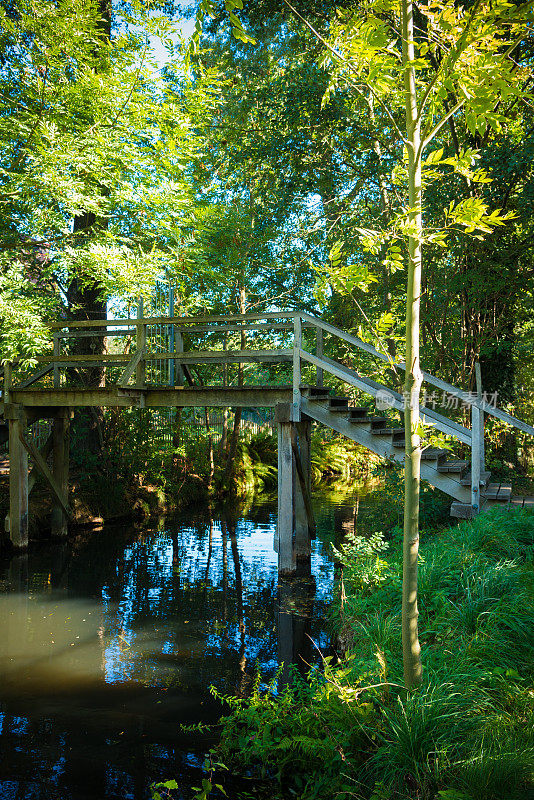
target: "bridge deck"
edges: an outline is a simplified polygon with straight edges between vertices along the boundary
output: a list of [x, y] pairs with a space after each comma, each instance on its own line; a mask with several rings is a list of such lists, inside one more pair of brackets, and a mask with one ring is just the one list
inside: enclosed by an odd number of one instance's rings
[[[292, 386], [260, 386], [226, 387], [220, 386], [186, 387], [137, 388], [133, 386], [90, 389], [71, 388], [55, 389], [38, 388], [12, 389], [9, 402], [31, 408], [86, 407], [154, 407], [270, 407], [280, 403], [290, 402], [292, 398]], [[0, 403], [0, 415], [4, 406]]]

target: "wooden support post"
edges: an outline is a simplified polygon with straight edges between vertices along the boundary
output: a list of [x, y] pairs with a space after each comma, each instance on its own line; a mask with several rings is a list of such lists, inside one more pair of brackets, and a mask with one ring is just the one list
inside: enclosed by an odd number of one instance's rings
[[278, 511], [277, 536], [278, 570], [280, 574], [292, 574], [296, 568], [296, 556], [293, 542], [294, 520], [294, 481], [293, 458], [291, 443], [291, 422], [278, 422]]
[[57, 362], [58, 362], [60, 355], [60, 340], [58, 332], [53, 332], [53, 355], [55, 361], [53, 367], [53, 385], [55, 389], [60, 388], [60, 368]]
[[65, 510], [67, 503], [68, 491], [70, 437], [70, 409], [62, 409], [53, 420], [52, 434], [53, 438], [53, 463], [52, 476], [58, 491], [65, 500], [64, 505], [56, 498], [53, 506], [51, 520], [51, 532], [53, 537], [65, 537], [67, 533], [67, 517]]
[[[316, 340], [316, 354], [318, 358], [322, 359], [324, 355], [324, 333], [322, 328], [317, 327], [316, 332], [317, 339]], [[317, 366], [316, 369], [316, 384], [319, 388], [324, 386], [324, 373], [323, 369]]]
[[[484, 472], [485, 468], [485, 416], [483, 411], [480, 411], [480, 454], [481, 472]], [[483, 398], [481, 371], [480, 363], [476, 361], [475, 366], [476, 387], [477, 397], [480, 400], [484, 399]]]
[[10, 467], [9, 484], [10, 488], [8, 524], [10, 537], [13, 546], [20, 549], [28, 546], [28, 462], [27, 451], [22, 445], [20, 437], [26, 426], [26, 416], [24, 410], [21, 406], [9, 406], [5, 408], [4, 414], [9, 424], [9, 461]]
[[473, 515], [477, 515], [480, 511], [480, 489], [481, 467], [481, 439], [480, 434], [481, 430], [480, 423], [480, 418], [481, 412], [479, 408], [473, 405], [471, 408], [471, 433], [472, 437], [471, 452], [471, 505]]
[[292, 420], [296, 422], [300, 421], [301, 405], [301, 364], [300, 351], [302, 348], [302, 317], [298, 314], [294, 317], [294, 332], [293, 355], [293, 403]]
[[[146, 346], [146, 324], [143, 322], [138, 322], [136, 328], [136, 350], [144, 353]], [[146, 383], [146, 363], [143, 357], [136, 366], [136, 387], [144, 387]], [[143, 320], [143, 300], [141, 297], [138, 304], [138, 319]]]
[[292, 448], [293, 452], [295, 476], [293, 480], [295, 497], [295, 550], [297, 562], [309, 559], [311, 554], [311, 537], [315, 530], [315, 524], [311, 504], [310, 487], [311, 489], [310, 454], [311, 421], [307, 420], [296, 424], [292, 425]]

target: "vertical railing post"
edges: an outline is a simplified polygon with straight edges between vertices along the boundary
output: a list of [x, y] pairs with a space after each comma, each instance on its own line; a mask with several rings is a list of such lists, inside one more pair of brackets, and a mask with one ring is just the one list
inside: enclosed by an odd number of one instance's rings
[[[484, 411], [481, 410], [479, 415], [480, 429], [480, 454], [481, 472], [484, 472], [485, 468], [485, 416]], [[476, 361], [475, 366], [476, 388], [478, 400], [482, 401], [483, 397], [481, 371], [480, 363]]]
[[476, 405], [471, 405], [471, 435], [472, 439], [471, 446], [471, 504], [473, 517], [480, 512], [480, 489], [481, 467], [481, 434], [480, 419], [481, 411]]
[[53, 332], [53, 355], [54, 359], [53, 372], [53, 384], [55, 389], [60, 388], [60, 368], [57, 362], [58, 362], [60, 354], [60, 343], [59, 332]]
[[[182, 332], [180, 328], [176, 328], [175, 333], [175, 347], [174, 352], [178, 355], [182, 355], [184, 351], [184, 344]], [[181, 361], [177, 361], [175, 364], [175, 373], [176, 371], [175, 385], [180, 386], [184, 386], [185, 380], [184, 370]]]
[[4, 365], [4, 386], [3, 393], [4, 407], [10, 403], [11, 401], [12, 375], [12, 363], [8, 360]]
[[[324, 354], [324, 333], [322, 328], [318, 327], [316, 329], [316, 354], [318, 358], [322, 359]], [[323, 368], [317, 367], [316, 372], [316, 385], [319, 387], [323, 387], [324, 383], [324, 373]]]
[[[138, 311], [136, 327], [136, 344], [137, 350], [144, 349], [146, 348], [146, 326], [143, 320], [143, 299], [140, 297], [138, 305]], [[146, 362], [144, 356], [139, 362], [136, 368], [136, 385], [140, 387], [144, 386], [146, 382]]]
[[300, 421], [301, 405], [301, 362], [300, 352], [302, 348], [302, 319], [299, 312], [294, 316], [294, 331], [293, 354], [293, 389], [292, 398], [293, 404], [292, 415], [292, 419], [295, 423]]

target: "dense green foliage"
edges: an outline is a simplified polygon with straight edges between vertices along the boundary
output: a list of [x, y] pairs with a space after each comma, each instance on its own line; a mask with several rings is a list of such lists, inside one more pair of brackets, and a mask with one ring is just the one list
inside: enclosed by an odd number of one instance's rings
[[305, 800], [336, 797], [381, 800], [445, 799], [452, 800], [526, 800], [534, 790], [534, 706], [532, 687], [534, 658], [532, 565], [534, 554], [534, 515], [526, 512], [497, 511], [439, 534], [424, 537], [420, 573], [421, 635], [424, 645], [425, 683], [416, 694], [407, 694], [402, 688], [402, 655], [400, 645], [400, 552], [397, 540], [387, 542], [379, 532], [367, 539], [355, 536], [342, 545], [338, 554], [343, 570], [343, 587], [331, 616], [344, 652], [340, 662], [326, 657], [324, 673], [313, 669], [306, 682], [296, 674], [292, 685], [279, 691], [275, 684], [264, 688], [259, 677], [253, 695], [247, 700], [227, 699], [233, 713], [224, 719], [218, 758], [234, 767], [272, 780], [281, 798], [296, 796]]

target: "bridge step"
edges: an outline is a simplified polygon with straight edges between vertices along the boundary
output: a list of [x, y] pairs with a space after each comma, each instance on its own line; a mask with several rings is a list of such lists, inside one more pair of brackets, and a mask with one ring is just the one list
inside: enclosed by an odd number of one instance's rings
[[404, 436], [404, 428], [396, 428], [386, 427], [385, 423], [390, 420], [383, 421], [379, 419], [374, 419], [376, 420], [371, 420], [371, 434], [379, 436], [393, 436], [403, 434]]
[[509, 504], [515, 508], [530, 508], [530, 509], [534, 508], [534, 497], [530, 496], [524, 497], [512, 497]]
[[349, 398], [340, 396], [329, 397], [329, 410], [335, 412], [348, 412], [349, 405], [348, 407]]
[[511, 490], [512, 492], [511, 484], [498, 483], [494, 484], [491, 484], [481, 492], [481, 497], [487, 500], [494, 500], [502, 502], [508, 502], [511, 498]]
[[301, 386], [301, 391], [303, 391], [309, 398], [311, 401], [317, 397], [331, 397], [331, 392], [327, 388], [319, 386]]
[[433, 460], [437, 460], [439, 463], [445, 459], [449, 452], [448, 450], [437, 448], [428, 448], [423, 450], [421, 456], [421, 460], [428, 461]]
[[310, 402], [327, 402], [331, 397], [332, 396], [328, 393], [324, 392], [323, 394], [318, 394], [310, 395], [308, 399], [309, 399]]
[[349, 407], [349, 421], [355, 423], [367, 423], [371, 418], [372, 411], [367, 407]]
[[465, 469], [469, 466], [469, 462], [464, 460], [450, 460], [443, 463], [439, 464], [437, 468], [439, 473], [463, 473]]
[[[491, 475], [490, 471], [482, 471], [480, 477], [480, 486], [486, 486], [489, 482]], [[460, 481], [461, 485], [466, 486], [471, 486], [471, 472], [469, 471]]]
[[450, 516], [459, 519], [470, 519], [475, 517], [476, 515], [471, 505], [469, 504], [458, 502], [452, 502], [450, 510]]

